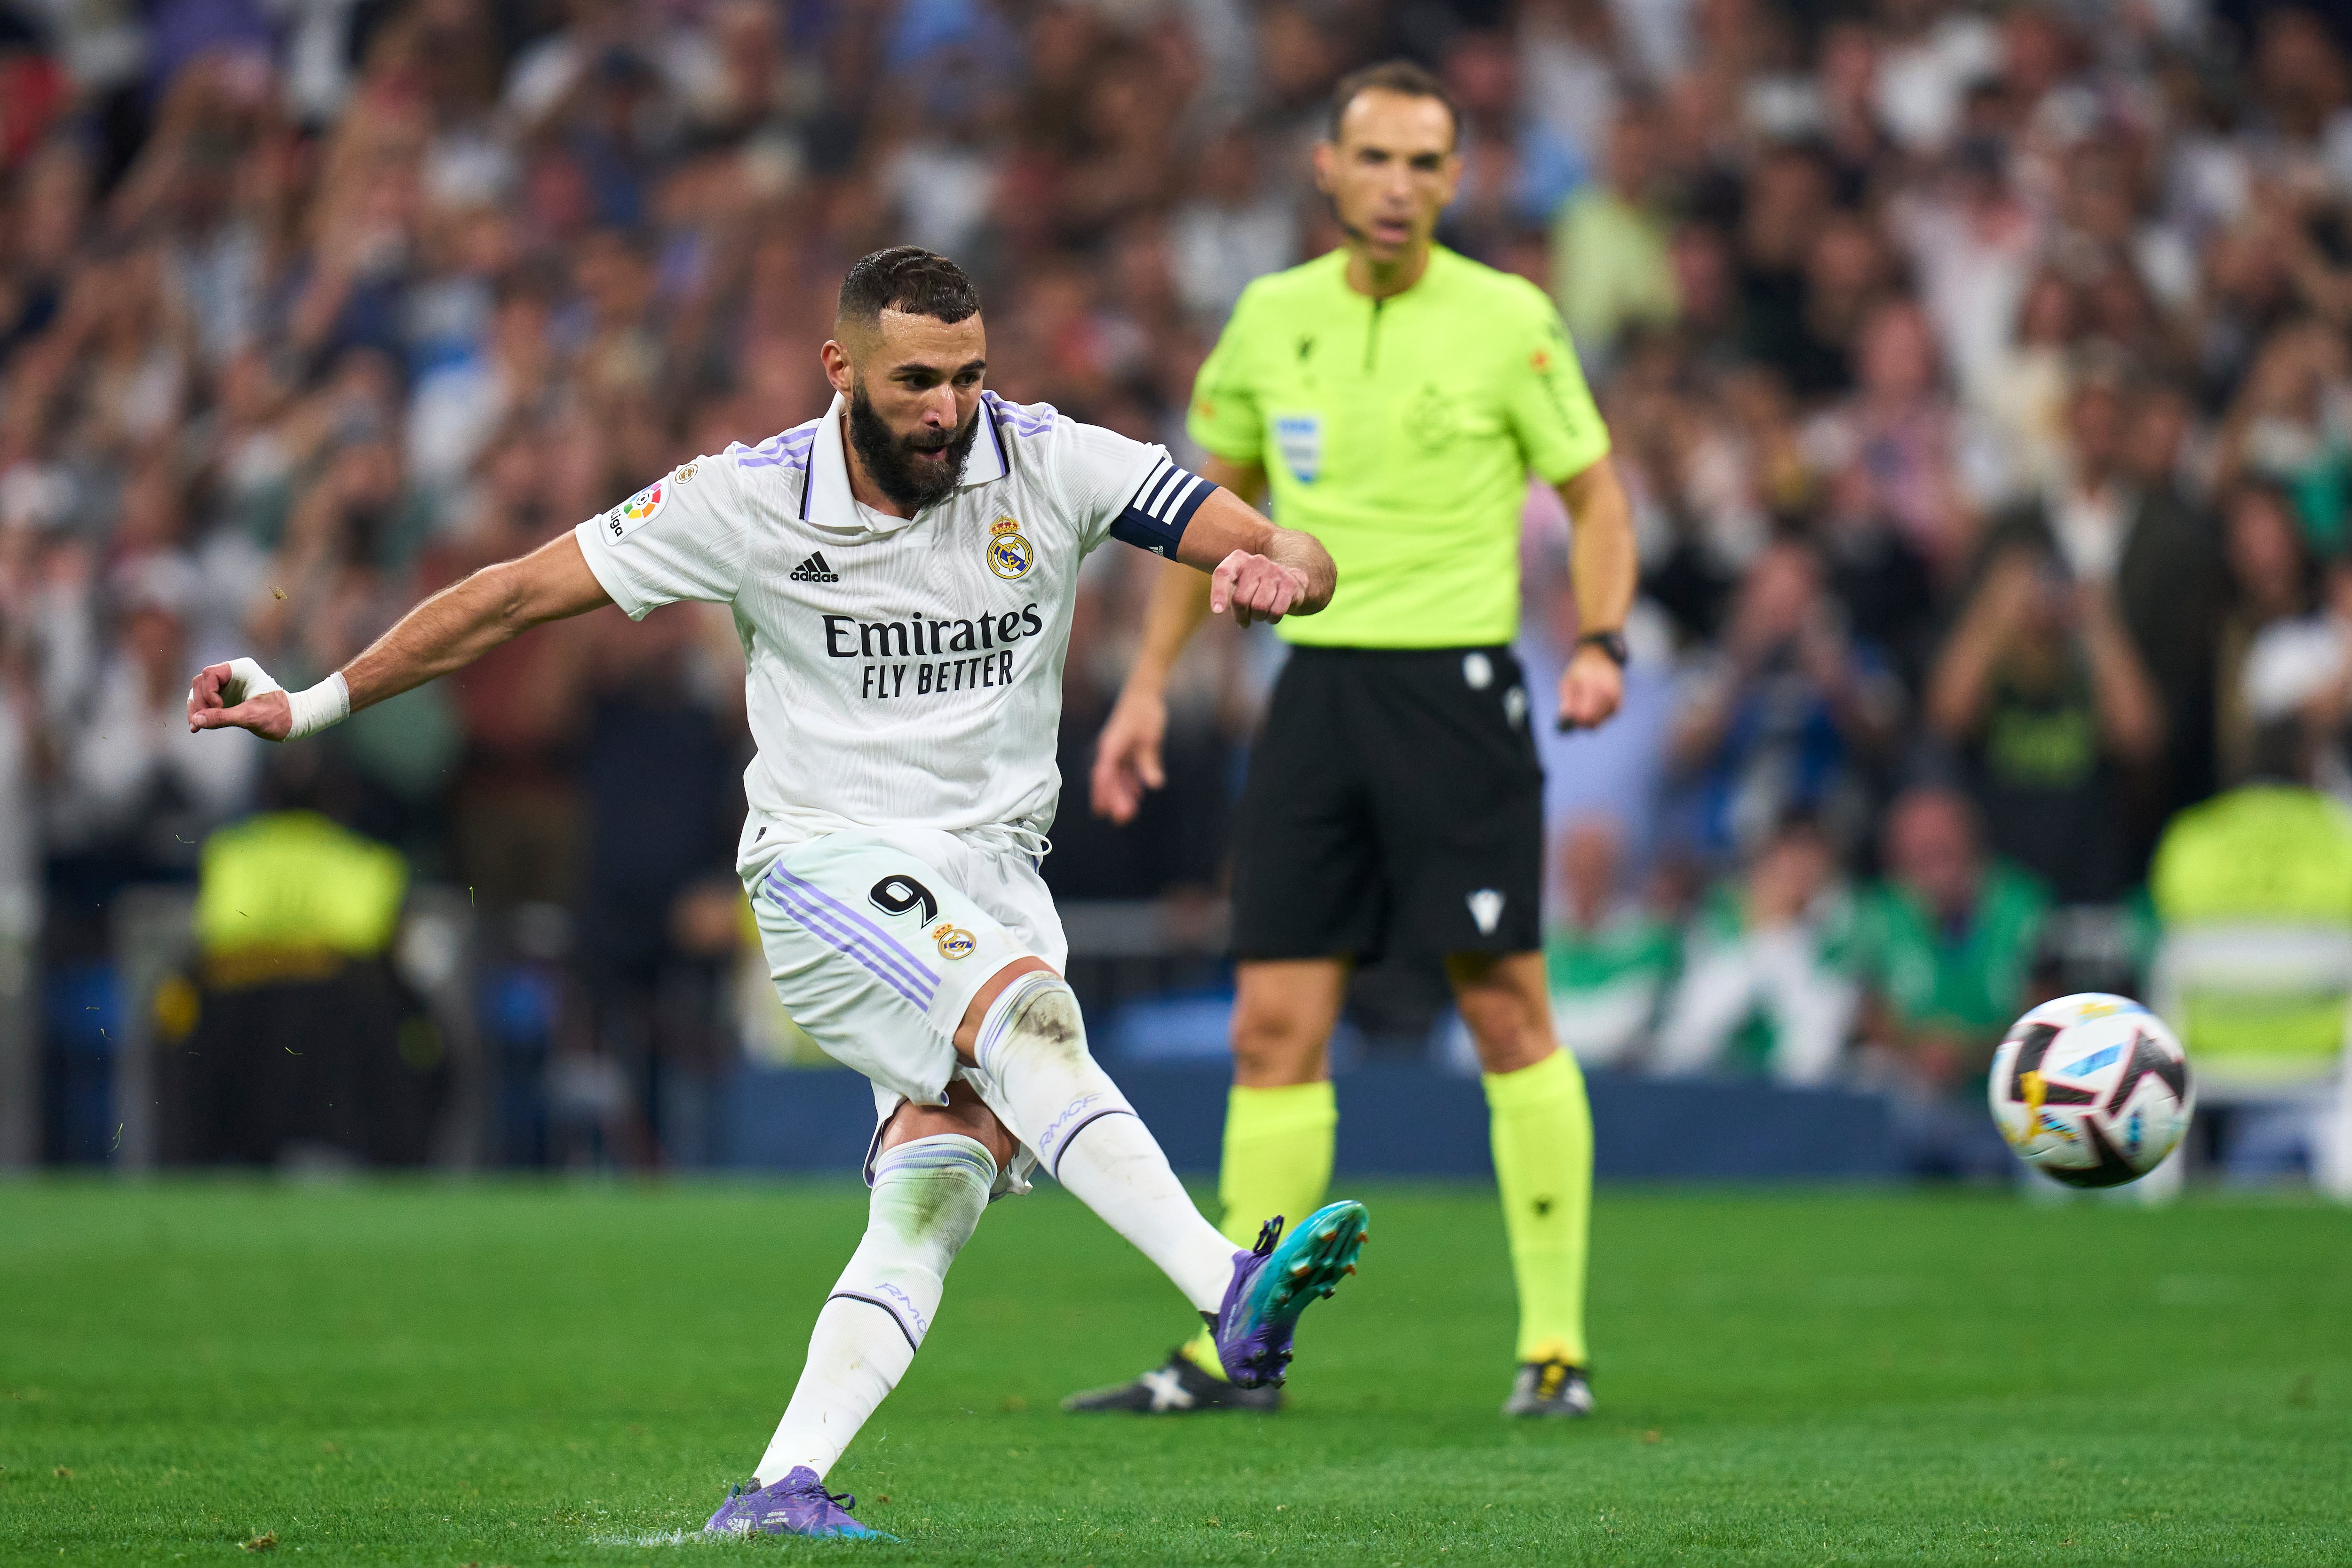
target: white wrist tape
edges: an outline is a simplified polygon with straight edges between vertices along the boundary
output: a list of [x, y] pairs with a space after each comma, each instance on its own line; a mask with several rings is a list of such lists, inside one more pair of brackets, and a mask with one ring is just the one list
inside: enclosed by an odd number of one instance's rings
[[348, 686], [343, 675], [339, 671], [300, 692], [289, 692], [291, 721], [288, 740], [299, 739], [318, 732], [347, 718], [351, 711]]
[[[291, 722], [286, 740], [299, 739], [317, 732], [350, 716], [349, 686], [339, 670], [315, 685], [298, 692], [287, 692]], [[287, 690], [254, 659], [243, 657], [231, 661], [229, 676], [220, 693], [224, 704], [233, 707], [266, 693]]]

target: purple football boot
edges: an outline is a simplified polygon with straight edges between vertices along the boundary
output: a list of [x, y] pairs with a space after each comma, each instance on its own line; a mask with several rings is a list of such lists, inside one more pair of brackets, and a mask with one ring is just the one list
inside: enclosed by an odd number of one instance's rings
[[870, 1529], [850, 1515], [856, 1500], [852, 1494], [828, 1494], [814, 1470], [805, 1466], [793, 1468], [784, 1478], [764, 1488], [736, 1487], [707, 1523], [703, 1533], [714, 1535], [748, 1535], [753, 1533], [824, 1538], [870, 1539], [895, 1542], [898, 1538]]
[[1340, 1278], [1355, 1272], [1355, 1260], [1368, 1235], [1368, 1211], [1360, 1203], [1340, 1200], [1314, 1212], [1284, 1239], [1281, 1215], [1266, 1222], [1251, 1252], [1234, 1254], [1234, 1276], [1211, 1327], [1223, 1367], [1234, 1386], [1245, 1389], [1282, 1384], [1291, 1354], [1296, 1320], [1312, 1300], [1331, 1296]]

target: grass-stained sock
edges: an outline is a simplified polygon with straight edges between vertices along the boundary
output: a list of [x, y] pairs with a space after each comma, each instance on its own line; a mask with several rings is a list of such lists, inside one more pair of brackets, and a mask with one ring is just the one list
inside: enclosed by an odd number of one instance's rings
[[[1234, 1087], [1230, 1093], [1223, 1139], [1219, 1193], [1223, 1208], [1222, 1232], [1239, 1250], [1250, 1247], [1265, 1220], [1278, 1214], [1294, 1226], [1323, 1203], [1332, 1173], [1338, 1114], [1333, 1086], [1328, 1081], [1275, 1088]], [[1224, 1376], [1212, 1340], [1205, 1330], [1185, 1347], [1186, 1357], [1214, 1376]]]
[[1591, 1122], [1584, 1082], [1571, 1055], [1557, 1051], [1534, 1065], [1513, 1072], [1481, 1075], [1489, 1106], [1492, 1148], [1520, 1307], [1517, 1360], [1523, 1363], [1558, 1357], [1581, 1367], [1588, 1364], [1584, 1316], [1592, 1159]]
[[998, 1169], [985, 1146], [961, 1134], [939, 1134], [915, 1139], [890, 1148], [875, 1161], [867, 1230], [818, 1315], [800, 1381], [754, 1475], [766, 1486], [804, 1465], [821, 1479], [909, 1366], [942, 1300], [946, 1272], [986, 1210]]

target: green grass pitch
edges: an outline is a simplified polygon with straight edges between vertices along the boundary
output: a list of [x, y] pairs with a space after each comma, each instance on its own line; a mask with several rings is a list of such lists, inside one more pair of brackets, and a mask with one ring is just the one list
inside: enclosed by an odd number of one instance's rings
[[1181, 1335], [1182, 1308], [1149, 1268], [1060, 1193], [998, 1205], [961, 1261], [925, 1354], [833, 1478], [901, 1547], [688, 1538], [761, 1448], [797, 1373], [808, 1323], [863, 1224], [864, 1194], [848, 1184], [0, 1184], [0, 1562], [253, 1563], [239, 1543], [274, 1534], [273, 1561], [420, 1564], [719, 1563], [751, 1555], [944, 1563], [2155, 1563], [2352, 1561], [2352, 1214], [2286, 1200], [2038, 1208], [1993, 1194], [1607, 1191], [1597, 1205], [1593, 1301], [1601, 1413], [1586, 1424], [1535, 1426], [1501, 1421], [1513, 1304], [1492, 1194], [1467, 1187], [1366, 1185], [1374, 1220], [1362, 1275], [1306, 1318], [1287, 1414], [1170, 1421], [1063, 1415], [1063, 1392], [1133, 1373]]

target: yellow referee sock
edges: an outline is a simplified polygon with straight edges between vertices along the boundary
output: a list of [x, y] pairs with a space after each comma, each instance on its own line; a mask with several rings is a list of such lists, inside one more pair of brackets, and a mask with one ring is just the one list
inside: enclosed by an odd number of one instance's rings
[[[1223, 1233], [1240, 1249], [1251, 1247], [1265, 1219], [1281, 1214], [1289, 1226], [1303, 1219], [1321, 1203], [1328, 1188], [1333, 1165], [1338, 1116], [1333, 1086], [1327, 1081], [1278, 1088], [1233, 1088], [1223, 1137], [1219, 1194], [1224, 1208]], [[1184, 1348], [1189, 1359], [1215, 1376], [1224, 1376], [1211, 1337], [1205, 1330]]]
[[1580, 1367], [1588, 1364], [1584, 1317], [1592, 1156], [1591, 1122], [1584, 1083], [1573, 1058], [1562, 1049], [1525, 1069], [1482, 1076], [1490, 1111], [1491, 1143], [1521, 1310], [1517, 1358], [1522, 1363], [1560, 1358]]

